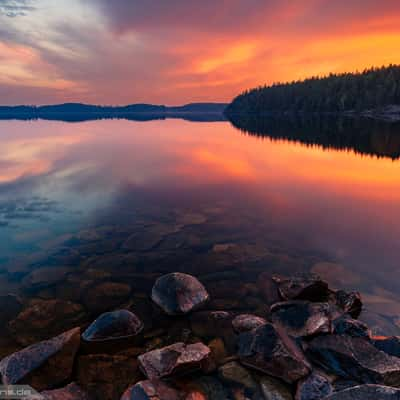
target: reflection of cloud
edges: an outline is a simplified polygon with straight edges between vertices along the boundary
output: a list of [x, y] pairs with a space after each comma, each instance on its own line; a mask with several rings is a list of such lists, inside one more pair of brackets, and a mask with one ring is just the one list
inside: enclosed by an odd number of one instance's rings
[[0, 0], [0, 14], [7, 15], [5, 16], [10, 17], [25, 16], [29, 12], [34, 10], [36, 8], [31, 4], [33, 4], [33, 0]]

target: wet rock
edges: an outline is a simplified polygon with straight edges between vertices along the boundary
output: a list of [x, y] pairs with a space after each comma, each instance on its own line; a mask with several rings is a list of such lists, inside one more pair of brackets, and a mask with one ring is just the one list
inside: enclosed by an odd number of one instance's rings
[[141, 376], [135, 354], [118, 354], [114, 355], [104, 354], [95, 354], [79, 356], [77, 362], [77, 375], [78, 383], [88, 392], [90, 396], [98, 400], [112, 400], [119, 399], [128, 386], [134, 384], [140, 380]]
[[319, 374], [314, 373], [305, 379], [299, 382], [297, 388], [295, 399], [298, 400], [321, 400], [332, 393], [333, 389], [330, 383], [327, 378]]
[[271, 377], [267, 376], [263, 376], [259, 381], [261, 389], [263, 395], [265, 400], [294, 400], [290, 389], [287, 385], [280, 381]]
[[256, 382], [248, 370], [239, 364], [238, 362], [232, 361], [220, 367], [218, 370], [219, 377], [224, 381], [241, 385], [248, 389], [256, 390], [258, 386]]
[[275, 282], [270, 274], [265, 271], [258, 276], [257, 285], [263, 298], [268, 306], [281, 301], [281, 298], [278, 291], [278, 286], [276, 282]]
[[80, 387], [76, 383], [72, 383], [63, 388], [41, 392], [40, 394], [43, 400], [90, 400], [89, 395]]
[[287, 336], [285, 332], [280, 329], [276, 329], [273, 325], [268, 323], [249, 332], [242, 333], [239, 337], [239, 356], [242, 364], [279, 378], [291, 384], [308, 375], [310, 371], [310, 367], [301, 351], [293, 340]]
[[216, 365], [220, 365], [228, 356], [228, 354], [225, 347], [224, 341], [220, 338], [215, 338], [208, 343], [208, 347], [210, 348], [212, 360], [214, 361]]
[[284, 300], [305, 300], [317, 302], [322, 302], [327, 300], [330, 294], [329, 288], [327, 283], [321, 280], [318, 276], [310, 274], [311, 275], [300, 275], [288, 278], [284, 277], [274, 277], [274, 281], [278, 284], [278, 289], [281, 296]]
[[116, 282], [105, 282], [88, 289], [83, 298], [83, 302], [88, 309], [92, 312], [103, 312], [117, 307], [126, 301], [131, 292], [131, 287], [127, 284]]
[[133, 386], [130, 387], [126, 390], [120, 400], [183, 400], [182, 394], [175, 389], [159, 380], [148, 380], [139, 382]]
[[190, 344], [186, 345], [183, 343], [178, 343], [143, 354], [138, 357], [141, 369], [149, 379], [157, 379], [177, 374], [184, 374], [189, 372], [208, 368], [207, 367], [211, 351], [208, 347], [201, 343]]
[[336, 392], [342, 391], [344, 390], [355, 386], [359, 386], [361, 382], [357, 382], [353, 380], [351, 380], [339, 378], [340, 379], [336, 379], [332, 384], [335, 393]]
[[400, 359], [388, 355], [376, 349], [370, 341], [364, 338], [351, 337], [346, 335], [330, 335], [328, 336], [321, 336], [314, 339], [309, 343], [307, 353], [311, 358], [313, 362], [330, 372], [335, 374], [340, 377], [347, 379], [352, 379], [364, 383], [374, 383], [395, 386], [400, 386]]
[[360, 321], [344, 316], [343, 316], [334, 320], [332, 324], [333, 329], [333, 333], [341, 335], [342, 334], [346, 334], [353, 337], [364, 337], [368, 338], [370, 334], [369, 335], [369, 330], [367, 325]]
[[34, 300], [22, 311], [18, 315], [14, 320], [9, 323], [9, 329], [19, 343], [26, 346], [36, 342], [59, 334], [72, 326], [79, 324], [84, 316], [84, 311], [81, 305], [66, 301], [55, 299], [50, 300]]
[[209, 299], [209, 295], [203, 285], [193, 276], [181, 273], [170, 273], [159, 278], [153, 287], [151, 296], [153, 301], [163, 309], [167, 314], [172, 315], [186, 314], [199, 308], [205, 304]]
[[22, 283], [24, 287], [29, 288], [47, 287], [55, 284], [63, 280], [67, 274], [71, 270], [66, 267], [42, 267], [34, 270], [23, 279]]
[[113, 340], [135, 336], [139, 334], [143, 329], [143, 322], [134, 314], [127, 310], [115, 310], [117, 311], [108, 312], [101, 315], [88, 327], [82, 335], [82, 338], [86, 341], [104, 341]]
[[348, 293], [342, 290], [338, 290], [335, 294], [337, 304], [344, 312], [348, 314], [352, 317], [356, 319], [360, 316], [362, 309], [362, 302], [360, 293], [356, 292], [352, 292]]
[[249, 331], [253, 329], [263, 325], [267, 323], [267, 321], [263, 318], [259, 317], [255, 315], [247, 314], [242, 314], [235, 317], [232, 322], [232, 325], [235, 331], [239, 333]]
[[204, 376], [195, 380], [194, 384], [195, 388], [205, 395], [206, 400], [230, 400], [231, 398], [230, 394], [227, 388], [217, 379], [211, 376]]
[[374, 338], [372, 342], [377, 349], [384, 352], [389, 355], [397, 357], [400, 357], [400, 337], [396, 336], [391, 336], [393, 337], [380, 337]]
[[377, 385], [360, 385], [344, 390], [345, 391], [336, 392], [329, 396], [323, 400], [400, 400], [400, 389], [395, 389], [395, 388]]
[[290, 335], [294, 337], [305, 337], [325, 333], [329, 333], [331, 330], [330, 307], [329, 303], [312, 303], [305, 301], [289, 301], [287, 302], [277, 303], [271, 307], [271, 318], [274, 324], [282, 326], [288, 333]]
[[22, 301], [17, 295], [13, 294], [7, 294], [5, 295], [1, 295], [0, 298], [1, 309], [0, 310], [0, 324], [4, 324], [14, 318], [18, 315], [22, 308]]
[[75, 328], [49, 340], [43, 341], [30, 346], [3, 359], [0, 363], [0, 372], [3, 384], [7, 385], [22, 384], [27, 384], [39, 391], [50, 389], [67, 380], [71, 376], [75, 356], [80, 344], [80, 328]]

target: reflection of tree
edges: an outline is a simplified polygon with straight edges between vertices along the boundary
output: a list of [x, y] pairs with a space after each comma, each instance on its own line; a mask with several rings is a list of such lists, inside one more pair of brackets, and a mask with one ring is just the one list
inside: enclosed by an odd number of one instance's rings
[[300, 142], [307, 145], [317, 145], [327, 148], [351, 150], [361, 154], [365, 154], [396, 159], [400, 157], [400, 123], [390, 123], [364, 118], [357, 119], [353, 118], [318, 117], [314, 116], [302, 117], [298, 116], [286, 117], [263, 117], [252, 115], [231, 115], [230, 120], [235, 127], [246, 133], [261, 137], [268, 137], [274, 139], [283, 139]]

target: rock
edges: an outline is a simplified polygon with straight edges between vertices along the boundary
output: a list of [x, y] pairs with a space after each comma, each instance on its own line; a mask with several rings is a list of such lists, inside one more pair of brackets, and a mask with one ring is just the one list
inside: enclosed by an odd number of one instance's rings
[[330, 294], [329, 288], [327, 283], [321, 280], [318, 276], [310, 274], [311, 275], [301, 275], [289, 278], [283, 277], [274, 277], [274, 281], [278, 284], [278, 289], [281, 296], [284, 300], [305, 300], [317, 302], [322, 302], [327, 300]]
[[297, 400], [320, 400], [331, 394], [333, 392], [333, 388], [327, 378], [319, 374], [313, 373], [308, 377], [298, 383], [297, 390], [295, 398]]
[[259, 381], [261, 389], [263, 395], [265, 400], [293, 400], [293, 397], [289, 387], [280, 381], [271, 377], [267, 376], [263, 376]]
[[186, 314], [199, 308], [205, 304], [209, 299], [209, 295], [203, 285], [193, 276], [181, 273], [170, 273], [159, 278], [153, 287], [151, 296], [153, 301], [163, 309], [167, 314], [172, 315]]
[[263, 298], [268, 306], [281, 301], [278, 290], [278, 286], [276, 282], [272, 278], [271, 274], [264, 272], [258, 276], [257, 285]]
[[23, 286], [29, 289], [30, 288], [48, 287], [57, 283], [63, 280], [71, 269], [66, 267], [42, 267], [34, 270], [25, 277], [22, 282]]
[[90, 400], [89, 395], [84, 391], [76, 383], [72, 383], [63, 388], [41, 392], [40, 394], [43, 400]]
[[31, 386], [36, 390], [40, 391], [52, 388], [67, 380], [71, 375], [75, 356], [80, 344], [80, 328], [75, 328], [49, 340], [43, 341], [30, 346], [3, 359], [0, 363], [0, 372], [3, 384], [5, 385], [26, 384]]
[[241, 385], [248, 389], [256, 390], [258, 386], [257, 383], [247, 369], [246, 369], [238, 363], [234, 361], [232, 361], [220, 367], [218, 370], [219, 377], [224, 381]]
[[390, 356], [400, 357], [400, 337], [396, 336], [391, 336], [393, 337], [385, 337], [373, 338], [372, 342], [377, 349], [386, 353], [387, 354], [392, 355]]
[[276, 325], [281, 325], [292, 337], [305, 337], [325, 333], [331, 333], [330, 305], [327, 303], [312, 303], [305, 301], [289, 301], [287, 302], [277, 303], [271, 307], [271, 316], [272, 322]]
[[84, 311], [82, 306], [68, 301], [54, 299], [52, 300], [35, 300], [31, 302], [29, 306], [19, 313], [17, 317], [9, 323], [9, 329], [19, 343], [26, 346], [59, 334], [69, 328], [79, 323], [84, 316]]
[[308, 344], [307, 354], [311, 357], [313, 362], [320, 366], [329, 372], [333, 373], [340, 377], [347, 379], [352, 379], [364, 383], [374, 383], [395, 386], [400, 385], [400, 359], [388, 355], [376, 349], [370, 341], [364, 338], [352, 337], [345, 335], [331, 335], [327, 336], [321, 336], [314, 339]]
[[338, 392], [336, 392], [329, 396], [323, 400], [400, 400], [400, 389], [395, 389], [395, 388], [377, 385], [360, 385]]
[[100, 284], [88, 289], [88, 290], [83, 297], [83, 302], [90, 312], [104, 312], [119, 306], [127, 299], [131, 292], [131, 288], [128, 284], [116, 282], [105, 282]]
[[251, 331], [240, 334], [239, 339], [239, 356], [242, 364], [279, 378], [291, 384], [308, 375], [310, 371], [310, 367], [301, 351], [293, 340], [287, 336], [283, 330], [276, 328], [272, 324], [268, 323]]
[[220, 338], [215, 338], [208, 343], [208, 347], [210, 348], [212, 358], [216, 365], [220, 365], [228, 355], [228, 354], [225, 347], [224, 341]]
[[207, 400], [232, 400], [229, 392], [219, 380], [211, 376], [203, 376], [198, 379], [196, 379], [193, 383], [195, 387], [199, 392], [204, 394]]
[[182, 396], [180, 392], [164, 383], [158, 380], [147, 380], [139, 382], [133, 386], [130, 387], [126, 390], [120, 400], [182, 400]]
[[206, 369], [209, 362], [209, 359], [211, 352], [209, 348], [200, 342], [193, 344], [175, 343], [175, 344], [148, 352], [139, 356], [138, 359], [141, 368], [145, 375], [150, 379], [156, 379], [182, 373], [182, 374], [196, 370]]
[[114, 355], [104, 354], [97, 354], [85, 355], [78, 357], [77, 364], [77, 375], [78, 383], [88, 392], [90, 396], [98, 400], [112, 400], [119, 399], [128, 386], [134, 384], [140, 380], [141, 376], [135, 354], [127, 354], [118, 354]]
[[0, 302], [1, 306], [0, 313], [0, 323], [5, 324], [9, 321], [14, 318], [18, 315], [22, 308], [22, 301], [17, 295], [13, 294], [6, 294], [0, 296]]
[[255, 315], [247, 314], [240, 314], [233, 319], [232, 324], [233, 327], [235, 331], [239, 333], [249, 331], [253, 329], [263, 325], [267, 323], [267, 321], [263, 318], [259, 317]]
[[338, 290], [335, 294], [337, 305], [346, 313], [350, 315], [355, 319], [359, 317], [361, 313], [362, 309], [362, 304], [361, 297], [360, 293], [356, 292], [352, 292], [348, 293], [342, 290]]
[[134, 314], [127, 310], [115, 310], [117, 311], [108, 312], [101, 315], [88, 327], [82, 335], [82, 338], [86, 341], [104, 341], [121, 339], [138, 335], [143, 329], [143, 322]]
[[369, 330], [367, 325], [360, 321], [344, 316], [343, 316], [334, 320], [332, 324], [334, 334], [346, 334], [353, 337], [364, 337], [368, 338], [370, 335]]

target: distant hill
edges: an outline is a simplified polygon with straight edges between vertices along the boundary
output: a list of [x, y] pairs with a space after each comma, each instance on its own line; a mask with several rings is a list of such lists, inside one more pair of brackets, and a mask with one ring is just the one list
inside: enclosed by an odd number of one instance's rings
[[391, 65], [387, 67], [367, 69], [360, 73], [331, 74], [326, 77], [313, 77], [305, 80], [286, 83], [277, 83], [271, 86], [264, 86], [245, 91], [234, 99], [226, 110], [226, 115], [249, 113], [263, 115], [281, 113], [291, 114], [296, 113], [312, 113], [355, 114], [392, 119], [400, 119], [400, 66]]
[[221, 120], [225, 119], [223, 114], [227, 104], [223, 103], [193, 103], [180, 106], [172, 106], [145, 104], [132, 104], [124, 106], [104, 106], [76, 103], [66, 103], [62, 104], [37, 106], [0, 106], [0, 119], [19, 119], [23, 120], [32, 119], [41, 119], [71, 121], [81, 121], [108, 118], [121, 118], [133, 120], [147, 120], [169, 118], [181, 118], [198, 121]]

